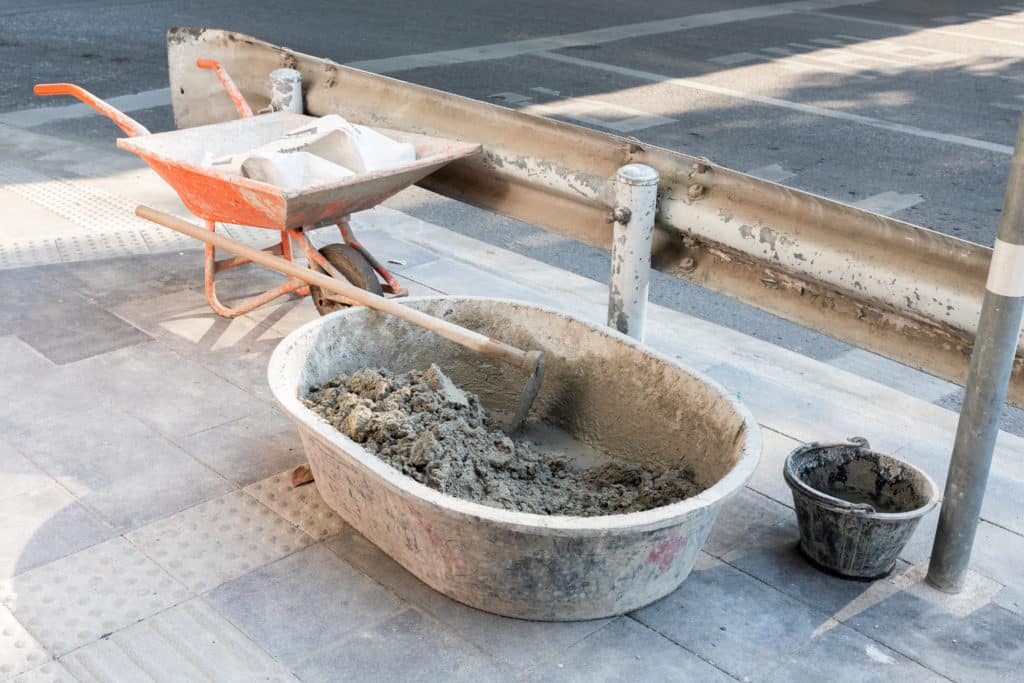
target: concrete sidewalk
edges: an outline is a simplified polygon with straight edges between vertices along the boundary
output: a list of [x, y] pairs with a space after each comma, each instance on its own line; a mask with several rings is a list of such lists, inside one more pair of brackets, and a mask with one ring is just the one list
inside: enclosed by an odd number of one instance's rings
[[[875, 448], [901, 454], [943, 483], [956, 414], [895, 389], [910, 375], [869, 380], [674, 311], [652, 308], [647, 342], [713, 376], [746, 402], [764, 427], [765, 453], [752, 483], [725, 507], [692, 575], [677, 592], [649, 607], [615, 619], [566, 624], [533, 623], [501, 618], [458, 605], [427, 588], [364, 540], [325, 506], [312, 486], [290, 489], [286, 474], [303, 460], [297, 434], [271, 401], [264, 377], [268, 354], [285, 334], [316, 315], [308, 300], [290, 298], [230, 321], [212, 314], [203, 297], [200, 251], [131, 217], [130, 208], [140, 201], [182, 213], [172, 192], [130, 158], [55, 142], [41, 158], [30, 157], [41, 141], [6, 134], [0, 125], [0, 141], [22, 140], [3, 164], [0, 203], [9, 219], [0, 230], [0, 347], [5, 359], [0, 388], [8, 399], [0, 418], [0, 561], [0, 680], [413, 680], [679, 680], [1014, 680], [1024, 660], [1024, 440], [1001, 434], [967, 592], [947, 597], [920, 583], [937, 515], [925, 519], [892, 577], [871, 583], [847, 582], [812, 570], [796, 551], [796, 523], [780, 466], [785, 455], [800, 442], [866, 436]], [[383, 208], [357, 216], [356, 231], [365, 244], [393, 266], [413, 292], [507, 296], [551, 304], [588, 319], [603, 320], [607, 291], [602, 285]], [[250, 268], [228, 272], [221, 288], [229, 298], [254, 293], [279, 277]], [[267, 235], [231, 227], [230, 234], [257, 243]]]

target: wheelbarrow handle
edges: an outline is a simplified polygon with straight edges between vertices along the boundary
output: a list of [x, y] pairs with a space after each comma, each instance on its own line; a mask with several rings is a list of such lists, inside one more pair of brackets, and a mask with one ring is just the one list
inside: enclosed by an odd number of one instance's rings
[[[433, 332], [460, 345], [532, 373], [531, 378], [534, 394], [539, 387], [543, 374], [543, 354], [539, 351], [525, 351], [495, 339], [377, 295], [346, 282], [323, 274], [231, 239], [187, 221], [140, 204], [135, 211], [135, 215], [246, 258], [256, 263], [329, 291], [341, 294], [375, 310], [381, 311]], [[520, 424], [526, 413], [520, 418], [516, 418]]]
[[69, 95], [75, 97], [92, 108], [110, 119], [130, 137], [149, 135], [150, 131], [137, 121], [88, 91], [76, 85], [68, 83], [53, 83], [51, 84], [38, 84], [33, 87], [34, 94], [38, 96], [53, 95]]
[[254, 115], [252, 110], [239, 89], [222, 64], [218, 60], [200, 58], [196, 61], [196, 67], [203, 69], [213, 70], [231, 99], [242, 118], [248, 118]]

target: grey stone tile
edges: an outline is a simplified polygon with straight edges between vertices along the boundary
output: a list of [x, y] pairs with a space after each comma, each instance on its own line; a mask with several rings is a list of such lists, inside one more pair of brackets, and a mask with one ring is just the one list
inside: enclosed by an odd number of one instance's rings
[[783, 661], [785, 654], [802, 646], [828, 617], [823, 613], [808, 607], [757, 580], [725, 564], [717, 565], [694, 571], [677, 591], [650, 606], [633, 613], [633, 617], [737, 678], [754, 677]]
[[201, 681], [217, 681], [245, 683], [256, 681], [297, 683], [292, 675], [199, 598], [194, 598], [66, 655], [61, 661], [82, 683], [152, 681], [156, 682]]
[[121, 258], [73, 262], [65, 265], [66, 274], [63, 279], [89, 299], [106, 307], [133, 300], [150, 300], [167, 292], [190, 288], [203, 288], [203, 254], [194, 252], [171, 252], [149, 255], [138, 255]]
[[842, 625], [837, 625], [830, 630], [812, 639], [808, 643], [785, 656], [783, 663], [776, 668], [761, 673], [752, 679], [770, 682], [786, 680], [795, 681], [802, 680], [807, 681], [820, 679], [826, 670], [829, 682], [842, 683], [888, 683], [892, 681], [907, 683], [945, 681], [944, 677], [897, 652]]
[[510, 679], [509, 674], [503, 672], [484, 654], [461, 639], [449, 628], [431, 621], [414, 610], [407, 610], [381, 623], [360, 629], [345, 640], [315, 652], [295, 669], [298, 676], [308, 683], [348, 680], [357, 681], [468, 681], [500, 681]]
[[928, 402], [933, 402], [958, 389], [957, 385], [950, 383], [873, 353], [861, 349], [853, 348], [828, 361], [828, 364], [883, 384], [894, 389]]
[[770, 529], [787, 520], [795, 519], [795, 512], [790, 508], [746, 487], [724, 503], [709, 537], [704, 547], [704, 551], [715, 557], [721, 557], [736, 549], [749, 546]]
[[179, 445], [194, 457], [239, 486], [245, 486], [305, 462], [305, 457], [299, 437], [290, 420], [276, 410], [269, 407], [257, 413], [175, 440]]
[[[402, 273], [407, 270], [436, 260], [440, 257], [435, 253], [419, 246], [393, 237], [385, 233], [373, 230], [360, 230], [356, 228], [356, 236], [363, 246], [389, 269], [396, 273]], [[393, 263], [399, 260], [403, 263]]]
[[195, 593], [205, 591], [303, 548], [312, 541], [300, 530], [242, 491], [232, 492], [152, 523], [127, 535], [127, 539], [140, 548], [170, 574]]
[[733, 681], [733, 678], [645, 626], [628, 617], [619, 617], [590, 636], [549, 661], [530, 671], [526, 679], [532, 681], [621, 681], [625, 680], [644, 681]]
[[899, 592], [847, 620], [847, 625], [930, 668], [954, 680], [977, 681], [1005, 681], [1018, 679], [1024, 664], [1024, 617], [992, 604], [982, 607], [961, 619], [938, 606], [907, 592]]
[[857, 412], [856, 406], [846, 402], [840, 404], [829, 401], [828, 397], [776, 382], [746, 370], [727, 364], [720, 364], [708, 369], [706, 373], [725, 387], [728, 392], [740, 398], [760, 422], [779, 432], [806, 442], [818, 441], [828, 443], [841, 442], [852, 436], [863, 436], [868, 438], [873, 448], [885, 452], [892, 452], [906, 444], [911, 437], [908, 433], [892, 429]]
[[497, 660], [501, 664], [514, 670], [522, 670], [569, 648], [606, 624], [609, 620], [598, 620], [578, 622], [533, 622], [503, 617], [478, 610], [452, 600], [422, 583], [354, 530], [350, 529], [326, 542], [331, 550], [403, 598], [453, 628], [464, 638]]
[[15, 576], [113, 537], [116, 531], [79, 503], [63, 488], [53, 481], [45, 485], [13, 496], [0, 499], [0, 578]]
[[185, 589], [124, 539], [114, 538], [11, 579], [3, 601], [19, 620], [52, 653], [59, 656], [189, 598]]
[[53, 480], [4, 440], [0, 440], [0, 481], [4, 482], [0, 492], [0, 501], [7, 498], [40, 488]]
[[69, 390], [76, 391], [78, 387], [91, 387], [102, 394], [107, 404], [119, 407], [165, 435], [174, 438], [190, 434], [259, 412], [266, 404], [206, 369], [154, 341], [82, 361], [69, 368]]
[[762, 428], [763, 448], [760, 462], [747, 486], [752, 489], [787, 506], [792, 506], [792, 496], [791, 491], [784, 479], [783, 470], [785, 459], [794, 449], [801, 445], [799, 441], [780, 434], [770, 429]]
[[98, 409], [54, 417], [23, 428], [8, 437], [85, 503], [100, 513], [106, 520], [123, 529], [132, 529], [223, 493], [232, 488], [231, 484], [184, 452], [140, 420], [118, 410]]
[[145, 334], [58, 281], [43, 277], [26, 276], [22, 271], [6, 271], [0, 274], [0, 287], [5, 293], [5, 302], [0, 311], [0, 334], [14, 334], [55, 363], [65, 364], [150, 340]]
[[325, 502], [319, 493], [315, 483], [294, 487], [291, 482], [292, 470], [290, 469], [244, 488], [245, 492], [258, 500], [268, 508], [318, 541], [331, 537], [343, 531], [347, 526], [343, 519]]
[[469, 295], [499, 297], [526, 301], [556, 308], [562, 308], [561, 304], [537, 291], [517, 284], [490, 272], [449, 258], [442, 258], [403, 270], [403, 276], [437, 290], [454, 295]]
[[834, 614], [870, 590], [873, 583], [846, 579], [824, 572], [814, 567], [804, 556], [799, 548], [799, 534], [795, 514], [791, 511], [790, 518], [770, 528], [761, 530], [745, 544], [735, 548], [721, 558], [731, 565], [805, 604], [810, 605], [829, 614]]
[[44, 664], [28, 671], [12, 679], [10, 683], [76, 683], [76, 680], [58, 661], [52, 660]]
[[217, 610], [270, 654], [290, 668], [298, 666], [313, 653], [337, 644], [353, 631], [389, 618], [405, 609], [400, 600], [363, 574], [318, 544], [225, 584], [207, 594], [207, 599]]
[[180, 290], [149, 300], [131, 301], [112, 308], [118, 315], [144, 330], [167, 347], [219, 377], [265, 400], [272, 400], [266, 377], [266, 369], [270, 354], [284, 336], [300, 324], [317, 316], [308, 297], [283, 299], [245, 315], [231, 319], [221, 317], [211, 310], [200, 292]]
[[0, 605], [0, 680], [7, 680], [12, 677], [35, 668], [46, 662], [51, 660], [51, 656], [45, 649], [24, 627], [14, 616], [8, 608]]

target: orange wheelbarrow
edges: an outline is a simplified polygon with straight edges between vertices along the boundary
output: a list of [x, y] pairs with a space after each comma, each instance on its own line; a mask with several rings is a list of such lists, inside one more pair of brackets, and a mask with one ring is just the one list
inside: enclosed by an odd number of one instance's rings
[[[451, 162], [480, 152], [480, 145], [385, 129], [375, 129], [397, 141], [412, 143], [417, 151], [415, 161], [377, 172], [358, 174], [343, 180], [292, 190], [211, 168], [204, 163], [207, 158], [242, 154], [279, 138], [316, 117], [280, 112], [255, 115], [223, 67], [214, 60], [199, 60], [196, 66], [214, 70], [243, 117], [237, 120], [163, 133], [152, 134], [138, 122], [82, 88], [72, 84], [39, 84], [33, 89], [36, 95], [72, 95], [111, 119], [130, 137], [117, 139], [118, 147], [137, 154], [176, 191], [185, 206], [213, 231], [218, 223], [279, 230], [280, 241], [263, 250], [293, 261], [292, 243], [299, 245], [310, 268], [377, 294], [395, 297], [407, 295], [394, 276], [356, 240], [349, 224], [350, 214], [371, 208]], [[225, 317], [239, 316], [288, 293], [309, 294], [321, 315], [356, 302], [313, 286], [291, 276], [283, 284], [231, 307], [221, 304], [216, 291], [216, 273], [253, 262], [241, 256], [217, 260], [214, 245], [205, 244], [205, 293], [212, 310]], [[305, 235], [313, 229], [337, 227], [342, 239], [316, 250]]]

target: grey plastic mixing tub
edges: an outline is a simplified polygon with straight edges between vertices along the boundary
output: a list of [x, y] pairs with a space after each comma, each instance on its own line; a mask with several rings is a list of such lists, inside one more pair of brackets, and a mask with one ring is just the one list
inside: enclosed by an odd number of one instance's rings
[[321, 496], [351, 525], [426, 584], [460, 602], [506, 616], [542, 620], [573, 620], [605, 617], [637, 609], [673, 591], [687, 577], [724, 501], [743, 486], [757, 466], [761, 445], [759, 427], [747, 410], [715, 383], [613, 331], [543, 308], [496, 299], [427, 298], [407, 300], [407, 304], [527, 349], [540, 348], [546, 353], [546, 377], [532, 413], [617, 458], [660, 465], [685, 463], [707, 489], [698, 496], [670, 505], [636, 513], [591, 517], [547, 516], [509, 511], [453, 498], [424, 486], [377, 459], [304, 406], [298, 397], [338, 374], [378, 366], [397, 372], [424, 368], [434, 361], [462, 387], [478, 394], [488, 409], [507, 412], [518, 397], [523, 381], [520, 371], [504, 367], [400, 320], [363, 308], [348, 309], [313, 321], [292, 332], [273, 353], [269, 369], [270, 387], [299, 430]]

